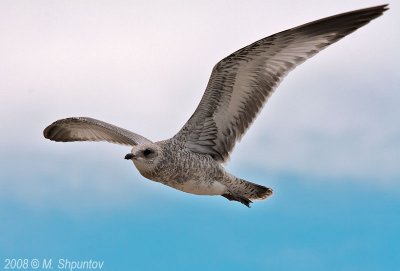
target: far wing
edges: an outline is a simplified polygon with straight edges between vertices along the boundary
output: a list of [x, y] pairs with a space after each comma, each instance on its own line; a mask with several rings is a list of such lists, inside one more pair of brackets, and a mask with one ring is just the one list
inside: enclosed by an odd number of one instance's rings
[[68, 118], [59, 120], [53, 123], [46, 128], [43, 133], [44, 137], [53, 141], [62, 142], [85, 141], [104, 141], [131, 146], [150, 142], [152, 142], [144, 137], [127, 130], [92, 118], [82, 117], [76, 117], [72, 118]]

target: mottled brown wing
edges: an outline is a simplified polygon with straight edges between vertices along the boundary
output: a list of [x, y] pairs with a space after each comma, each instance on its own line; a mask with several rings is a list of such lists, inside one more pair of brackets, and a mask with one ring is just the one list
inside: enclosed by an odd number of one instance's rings
[[122, 128], [94, 119], [85, 117], [77, 117], [73, 118], [68, 118], [59, 120], [53, 123], [46, 128], [43, 133], [45, 138], [55, 141], [62, 142], [85, 141], [104, 141], [131, 146], [151, 142], [151, 141], [139, 135]]
[[288, 72], [329, 45], [337, 41], [381, 15], [387, 9], [387, 5], [378, 6], [349, 12], [329, 17], [299, 26], [267, 37], [249, 45], [233, 53], [216, 64], [213, 70], [205, 92], [195, 112], [181, 130], [175, 135], [176, 139], [185, 142], [186, 147], [193, 152], [211, 155], [215, 160], [222, 162], [226, 161], [236, 142], [240, 139], [261, 109], [272, 92]]

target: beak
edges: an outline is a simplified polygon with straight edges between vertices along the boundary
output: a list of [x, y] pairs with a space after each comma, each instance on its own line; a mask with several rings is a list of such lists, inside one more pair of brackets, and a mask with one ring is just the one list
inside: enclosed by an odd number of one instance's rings
[[132, 158], [136, 157], [131, 153], [129, 153], [125, 155], [127, 156], [124, 157], [124, 159], [128, 160], [132, 160]]

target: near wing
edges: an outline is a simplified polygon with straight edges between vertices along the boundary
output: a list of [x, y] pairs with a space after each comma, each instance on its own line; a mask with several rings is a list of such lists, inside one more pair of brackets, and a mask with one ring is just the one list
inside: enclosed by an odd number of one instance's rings
[[81, 117], [74, 118], [70, 118], [58, 120], [47, 127], [44, 131], [44, 137], [51, 140], [61, 142], [84, 141], [106, 141], [131, 146], [143, 143], [150, 143], [151, 141], [139, 135], [122, 128], [91, 118]]
[[215, 65], [210, 78], [205, 92], [195, 112], [174, 138], [184, 142], [187, 148], [194, 152], [211, 155], [214, 159], [220, 162], [226, 161], [235, 144], [245, 132], [275, 88], [288, 72], [329, 45], [335, 42], [378, 17], [387, 9], [387, 5], [382, 5], [341, 14], [329, 17], [299, 26], [273, 35], [260, 40], [237, 51], [225, 58]]

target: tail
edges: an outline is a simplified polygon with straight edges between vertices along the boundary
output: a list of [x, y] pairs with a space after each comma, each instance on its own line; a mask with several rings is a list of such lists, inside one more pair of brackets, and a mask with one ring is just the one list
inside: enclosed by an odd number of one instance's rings
[[232, 177], [227, 184], [228, 188], [227, 193], [221, 195], [231, 201], [236, 201], [240, 202], [250, 208], [250, 203], [252, 203], [252, 200], [263, 200], [272, 195], [273, 191], [272, 189], [250, 182], [231, 176]]

